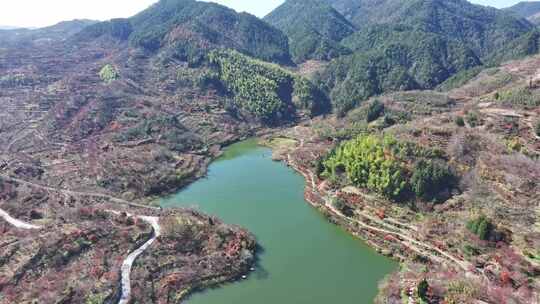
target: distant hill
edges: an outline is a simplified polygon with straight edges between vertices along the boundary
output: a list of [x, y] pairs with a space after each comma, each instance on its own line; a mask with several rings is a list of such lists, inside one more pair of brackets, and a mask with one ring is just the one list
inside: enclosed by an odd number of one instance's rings
[[523, 18], [527, 19], [531, 22], [535, 24], [540, 24], [540, 1], [525, 1], [516, 4], [516, 5], [506, 8], [505, 10], [512, 12]]
[[142, 48], [149, 51], [156, 51], [167, 52], [174, 58], [191, 61], [197, 61], [211, 49], [226, 47], [234, 49], [263, 60], [284, 63], [291, 63], [287, 37], [280, 31], [254, 16], [246, 13], [240, 13], [219, 4], [189, 0], [162, 0], [149, 8], [129, 19], [119, 19], [97, 24], [88, 28], [76, 37], [80, 40], [90, 40], [106, 35], [128, 40], [131, 46]]
[[70, 21], [66, 21], [60, 22], [52, 26], [36, 29], [34, 31], [51, 34], [57, 33], [55, 34], [60, 34], [68, 36], [71, 36], [79, 32], [83, 29], [98, 22], [98, 21], [86, 19], [77, 19]]
[[349, 53], [349, 50], [338, 44], [341, 40], [355, 32], [355, 27], [333, 8], [322, 1], [290, 0], [280, 6], [263, 19], [282, 31], [289, 37], [291, 50], [292, 55], [295, 61], [300, 62], [310, 59], [315, 59], [328, 60]]
[[50, 41], [65, 40], [79, 32], [86, 27], [96, 23], [97, 21], [83, 19], [81, 20], [64, 21], [52, 26], [34, 29], [22, 28], [0, 29], [0, 41], [7, 44], [32, 43], [42, 41]]
[[8, 30], [21, 29], [21, 27], [7, 26], [0, 25], [0, 30]]

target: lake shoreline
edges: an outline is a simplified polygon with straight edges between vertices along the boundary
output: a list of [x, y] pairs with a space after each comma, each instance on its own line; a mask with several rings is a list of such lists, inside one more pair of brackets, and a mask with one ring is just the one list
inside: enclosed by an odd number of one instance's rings
[[[314, 279], [313, 275], [302, 276], [302, 271], [293, 271], [285, 265], [293, 261], [288, 261], [289, 258], [279, 261], [274, 261], [284, 254], [283, 249], [278, 248], [292, 246], [286, 241], [276, 240], [272, 240], [272, 235], [283, 233], [290, 234], [289, 228], [277, 227], [262, 227], [263, 231], [257, 222], [250, 225], [246, 225], [245, 218], [250, 218], [249, 212], [256, 212], [253, 214], [265, 214], [265, 218], [260, 218], [260, 221], [265, 221], [267, 217], [272, 217], [272, 214], [283, 216], [284, 211], [291, 212], [294, 219], [293, 223], [287, 223], [286, 220], [284, 225], [289, 225], [291, 229], [295, 229], [298, 220], [304, 221], [307, 215], [309, 221], [315, 223], [306, 226], [315, 225], [323, 225], [313, 230], [308, 230], [302, 233], [296, 231], [293, 247], [298, 249], [290, 249], [295, 257], [294, 250], [301, 250], [297, 252], [319, 252], [321, 249], [313, 250], [308, 249], [314, 246], [322, 246], [321, 248], [327, 247], [325, 242], [318, 241], [315, 244], [310, 241], [314, 236], [314, 232], [318, 239], [321, 234], [330, 242], [345, 243], [355, 248], [344, 250], [339, 250], [338, 254], [346, 254], [348, 259], [356, 260], [356, 262], [352, 262], [359, 270], [355, 272], [348, 269], [346, 276], [351, 277], [346, 281], [367, 280], [372, 282], [366, 286], [374, 286], [367, 294], [369, 300], [363, 296], [359, 296], [360, 300], [363, 297], [364, 301], [371, 301], [368, 294], [376, 295], [378, 278], [375, 282], [372, 277], [366, 274], [362, 275], [365, 271], [365, 267], [358, 264], [366, 254], [369, 256], [380, 256], [375, 259], [379, 261], [387, 260], [382, 268], [375, 271], [377, 278], [384, 269], [395, 269], [395, 265], [381, 255], [376, 254], [372, 246], [366, 246], [348, 232], [341, 229], [345, 225], [334, 225], [339, 222], [330, 220], [330, 224], [328, 214], [315, 210], [316, 204], [308, 199], [304, 196], [304, 186], [307, 185], [305, 179], [292, 168], [288, 168], [284, 164], [276, 165], [271, 156], [273, 151], [260, 144], [258, 138], [253, 138], [249, 140], [237, 143], [235, 145], [224, 148], [224, 154], [211, 163], [206, 177], [179, 191], [176, 198], [169, 196], [166, 201], [162, 201], [162, 207], [179, 207], [177, 202], [181, 202], [191, 203], [196, 202], [201, 203], [201, 211], [208, 214], [212, 214], [229, 223], [234, 223], [246, 228], [256, 236], [257, 240], [264, 248], [264, 250], [256, 252], [256, 256], [262, 261], [262, 265], [257, 265], [257, 271], [248, 273], [248, 280], [243, 280], [243, 276], [232, 278], [225, 283], [212, 287], [220, 287], [216, 289], [207, 289], [200, 293], [200, 288], [189, 291], [187, 303], [220, 303], [219, 301], [213, 302], [204, 302], [206, 297], [212, 298], [215, 293], [225, 294], [236, 299], [233, 301], [241, 301], [250, 299], [248, 295], [246, 298], [235, 295], [230, 296], [237, 290], [249, 290], [255, 286], [262, 285], [257, 288], [268, 288], [267, 284], [283, 284], [283, 282], [275, 282], [275, 280], [293, 280], [294, 276], [299, 278], [293, 284], [304, 284]], [[270, 180], [263, 179], [259, 181], [262, 175], [269, 175], [272, 170], [276, 170], [287, 176], [286, 180], [291, 179], [295, 181], [291, 183], [284, 183], [288, 185], [287, 193], [290, 191], [296, 198], [285, 209], [277, 206], [272, 209], [267, 209], [269, 205], [257, 205], [250, 207], [246, 205], [240, 208], [254, 209], [244, 214], [244, 220], [240, 219], [235, 219], [238, 215], [226, 210], [224, 215], [214, 212], [222, 209], [215, 201], [223, 200], [223, 203], [231, 201], [235, 201], [234, 197], [241, 197], [247, 196], [246, 200], [258, 204], [257, 194], [260, 194], [264, 198], [269, 195], [264, 194], [273, 186], [282, 189]], [[350, 268], [339, 258], [335, 258], [342, 266], [328, 264], [330, 265], [323, 266], [336, 273], [328, 276], [327, 280], [339, 279], [343, 274], [341, 269], [345, 269]], [[259, 271], [266, 271], [268, 267], [270, 276], [270, 283], [266, 282], [264, 278], [261, 282]], [[328, 286], [332, 291], [324, 292], [323, 288], [319, 288], [318, 292], [327, 297], [335, 292], [339, 291], [339, 287], [332, 288]], [[279, 287], [270, 294], [281, 293], [283, 297], [289, 293], [285, 290], [290, 287], [290, 283], [287, 287]], [[292, 299], [303, 296], [300, 294], [292, 294], [290, 299], [286, 298], [285, 303], [303, 303]], [[233, 170], [243, 178], [238, 179], [236, 175], [231, 176], [223, 175], [223, 170]], [[213, 192], [220, 193], [220, 191], [228, 191], [224, 194], [227, 198], [214, 197], [208, 194]], [[357, 292], [357, 287], [351, 287], [348, 298], [344, 295], [347, 303], [352, 299], [356, 299], [356, 296], [351, 296], [350, 291]], [[248, 146], [246, 156], [242, 156], [244, 152], [242, 150], [246, 142]], [[257, 188], [251, 187], [251, 183], [254, 183], [263, 188], [259, 192]], [[231, 182], [227, 180], [245, 180], [246, 184], [235, 182]], [[247, 158], [247, 163], [238, 162], [237, 158]], [[257, 296], [255, 303], [267, 303]], [[239, 156], [235, 154], [234, 149], [240, 149]], [[290, 196], [285, 193], [283, 199], [286, 201], [291, 200], [285, 198]], [[236, 171], [246, 171], [244, 176]], [[284, 181], [280, 177], [277, 181], [279, 183]], [[230, 209], [235, 210], [234, 202]], [[271, 266], [265, 265], [274, 260]], [[340, 245], [329, 246], [336, 247], [337, 251]], [[316, 233], [319, 229], [323, 229], [322, 232]], [[249, 150], [255, 151], [253, 156]], [[357, 248], [364, 248], [363, 250], [357, 251]], [[325, 259], [316, 254], [317, 258]], [[296, 260], [296, 264], [303, 262]], [[245, 189], [251, 190], [245, 193]], [[335, 237], [333, 233], [339, 233]], [[301, 246], [304, 242], [307, 246]], [[370, 265], [379, 263], [367, 263]], [[187, 206], [180, 204], [183, 208]], [[313, 282], [316, 282], [321, 279], [317, 279]], [[232, 187], [224, 187], [224, 185], [230, 186]], [[283, 275], [283, 279], [278, 278]], [[306, 210], [301, 212], [297, 210]], [[373, 273], [372, 270], [367, 273]], [[386, 275], [391, 272], [385, 272]], [[336, 255], [336, 251], [332, 254]], [[240, 280], [241, 284], [237, 284]]]

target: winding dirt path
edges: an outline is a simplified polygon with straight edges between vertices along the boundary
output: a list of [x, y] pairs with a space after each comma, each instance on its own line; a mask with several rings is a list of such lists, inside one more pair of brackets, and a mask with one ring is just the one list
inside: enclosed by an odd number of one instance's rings
[[[131, 272], [133, 264], [137, 258], [149, 248], [157, 239], [161, 234], [161, 227], [159, 224], [159, 217], [145, 216], [141, 216], [135, 215], [136, 218], [144, 221], [151, 225], [153, 229], [153, 236], [141, 246], [129, 254], [123, 262], [121, 268], [121, 296], [118, 304], [128, 304], [131, 296]], [[104, 198], [117, 203], [130, 206], [147, 209], [160, 210], [159, 208], [151, 207], [133, 203], [107, 195], [98, 193], [88, 193], [59, 189], [41, 185], [0, 174], [0, 178], [42, 189], [47, 191], [58, 192], [68, 195], [75, 196], [84, 196]], [[23, 229], [41, 229], [41, 227], [26, 223], [11, 217], [8, 213], [1, 209], [0, 210], [0, 217], [4, 219], [9, 223], [18, 228]], [[121, 212], [110, 210], [106, 210], [109, 212], [117, 215]], [[130, 214], [126, 214], [129, 216], [134, 216]]]
[[[131, 296], [131, 272], [133, 264], [138, 257], [152, 245], [161, 234], [161, 228], [159, 224], [159, 217], [139, 216], [135, 216], [138, 218], [148, 223], [152, 226], [153, 230], [153, 236], [146, 242], [140, 247], [128, 255], [124, 261], [121, 267], [121, 296], [118, 304], [128, 304]], [[113, 211], [109, 211], [113, 213], [118, 214], [120, 213]], [[128, 216], [132, 216], [129, 213]]]
[[18, 220], [12, 217], [6, 212], [4, 210], [0, 209], [0, 217], [2, 218], [12, 225], [16, 227], [16, 228], [29, 230], [34, 229], [41, 229], [41, 227], [39, 226], [34, 225]]

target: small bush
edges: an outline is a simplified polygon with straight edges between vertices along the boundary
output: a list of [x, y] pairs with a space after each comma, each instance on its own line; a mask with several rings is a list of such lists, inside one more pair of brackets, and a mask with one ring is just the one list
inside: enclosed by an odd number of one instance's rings
[[99, 304], [104, 303], [106, 298], [104, 295], [100, 294], [90, 294], [86, 299], [86, 300], [85, 304]]
[[384, 124], [382, 125], [385, 127], [390, 127], [396, 124], [397, 122], [395, 118], [389, 115], [385, 115], [383, 121]]
[[445, 192], [449, 195], [449, 190], [455, 185], [455, 177], [448, 166], [444, 164], [430, 160], [421, 160], [416, 163], [414, 172], [411, 178], [411, 186], [417, 197], [430, 201], [437, 199], [438, 197]]
[[367, 113], [366, 121], [369, 123], [378, 119], [383, 113], [385, 108], [383, 104], [380, 101], [376, 100], [370, 104], [368, 108]]
[[429, 285], [426, 279], [423, 279], [418, 285], [417, 290], [417, 294], [419, 298], [425, 301], [429, 300], [427, 294], [429, 289]]
[[346, 204], [345, 202], [340, 199], [336, 199], [334, 202], [334, 206], [347, 217], [352, 217], [354, 214], [353, 209]]
[[315, 168], [317, 176], [320, 177], [323, 172], [324, 172], [325, 168], [324, 164], [325, 158], [321, 157], [317, 159], [315, 163]]
[[457, 116], [455, 119], [455, 121], [456, 125], [460, 127], [464, 127], [465, 125], [465, 121], [463, 117], [461, 116]]
[[540, 136], [540, 119], [536, 124], [535, 128], [535, 132], [537, 136]]
[[466, 118], [465, 118], [467, 122], [471, 127], [475, 127], [483, 125], [483, 122], [478, 113], [479, 112], [473, 111], [466, 113]]
[[489, 219], [485, 217], [487, 216], [482, 215], [475, 219], [468, 222], [467, 225], [467, 229], [478, 236], [481, 240], [485, 240], [485, 241], [489, 240], [491, 234], [493, 230], [493, 226]]
[[474, 256], [478, 256], [480, 254], [480, 250], [474, 246], [470, 244], [465, 244], [463, 247], [464, 254], [468, 257]]
[[107, 64], [100, 70], [99, 75], [100, 79], [107, 84], [112, 82], [113, 81], [118, 79], [119, 77], [118, 71], [111, 64]]
[[509, 152], [521, 152], [523, 148], [523, 146], [518, 136], [513, 138], [507, 141], [507, 148]]

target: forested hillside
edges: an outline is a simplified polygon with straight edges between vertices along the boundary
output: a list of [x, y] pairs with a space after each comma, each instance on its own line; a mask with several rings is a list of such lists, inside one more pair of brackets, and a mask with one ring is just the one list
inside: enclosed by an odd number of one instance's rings
[[77, 40], [84, 41], [110, 35], [118, 39], [129, 40], [129, 44], [134, 47], [139, 47], [151, 52], [161, 51], [166, 52], [168, 56], [193, 63], [197, 63], [212, 49], [225, 47], [235, 49], [249, 55], [263, 60], [277, 62], [284, 64], [290, 63], [290, 58], [287, 37], [282, 33], [256, 17], [245, 13], [238, 14], [233, 10], [217, 4], [190, 0], [162, 0], [149, 8], [128, 19], [123, 19], [97, 24], [86, 29], [78, 35]]
[[344, 40], [342, 44], [354, 51], [353, 55], [341, 57], [335, 60], [323, 71], [319, 75], [319, 82], [323, 84], [331, 96], [335, 110], [339, 113], [346, 112], [371, 96], [392, 91], [433, 88], [458, 72], [480, 65], [481, 61], [473, 51], [457, 41], [444, 39], [446, 37], [405, 26], [398, 26], [376, 25], [357, 32]]
[[339, 13], [329, 5], [319, 0], [310, 1], [300, 0], [288, 0], [263, 19], [269, 23], [282, 31], [289, 37], [292, 57], [297, 62], [302, 62], [311, 59], [328, 60], [349, 53], [349, 50], [338, 43], [344, 38], [351, 34], [355, 31], [355, 27]]
[[217, 69], [218, 79], [233, 97], [233, 103], [228, 105], [228, 110], [247, 117], [253, 117], [269, 124], [277, 124], [294, 120], [298, 110], [307, 112], [309, 116], [317, 115], [328, 109], [327, 100], [311, 82], [302, 76], [296, 75], [276, 65], [255, 60], [234, 51], [213, 51], [209, 56], [209, 60]]
[[342, 30], [343, 37], [340, 45], [353, 54], [343, 55], [331, 61], [327, 68], [319, 73], [317, 80], [320, 85], [332, 99], [335, 111], [343, 113], [353, 108], [369, 97], [389, 91], [433, 88], [455, 75], [463, 73], [477, 66], [488, 66], [505, 60], [536, 53], [538, 49], [538, 40], [532, 24], [508, 12], [482, 6], [475, 5], [463, 0], [444, 0], [440, 1], [424, 0], [403, 1], [391, 0], [376, 1], [370, 0], [353, 1], [345, 0], [324, 0], [327, 4], [332, 6], [358, 29], [352, 34]]
[[389, 0], [323, 0], [335, 8], [354, 24], [360, 28], [376, 24], [401, 24], [413, 26], [426, 31], [438, 33], [470, 43], [476, 51], [490, 52], [488, 47], [500, 46], [507, 39], [516, 37], [531, 27], [527, 22], [514, 17], [506, 12], [493, 8], [472, 4], [465, 0], [411, 0], [407, 1]]

